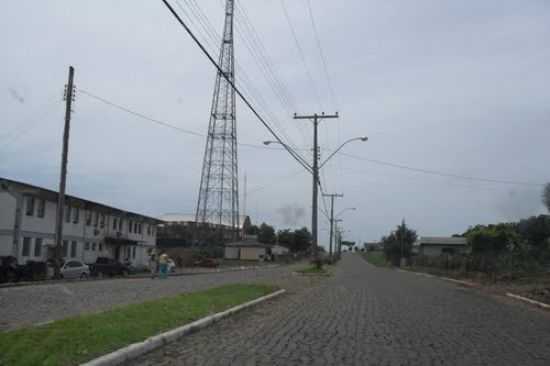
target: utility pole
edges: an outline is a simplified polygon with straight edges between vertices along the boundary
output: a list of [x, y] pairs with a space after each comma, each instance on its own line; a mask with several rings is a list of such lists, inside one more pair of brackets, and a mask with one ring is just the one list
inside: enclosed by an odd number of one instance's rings
[[324, 197], [330, 197], [331, 201], [330, 225], [329, 254], [329, 256], [332, 260], [333, 252], [333, 238], [334, 218], [334, 199], [337, 198], [343, 198], [343, 194], [323, 194]]
[[74, 92], [75, 92], [73, 83], [74, 75], [74, 69], [71, 65], [69, 68], [68, 82], [65, 87], [64, 99], [66, 103], [65, 120], [64, 128], [61, 166], [60, 181], [56, 217], [55, 246], [55, 277], [58, 278], [60, 274], [61, 251], [63, 240], [63, 221], [65, 201], [66, 180], [69, 142], [70, 122], [72, 112], [71, 107], [74, 100]]
[[337, 256], [338, 259], [340, 259], [341, 255], [341, 239], [342, 233], [340, 229], [338, 227], [338, 222], [342, 222], [344, 220], [340, 219], [336, 219], [334, 220], [335, 228], [335, 241]]
[[339, 118], [338, 113], [331, 115], [326, 115], [323, 111], [320, 115], [316, 113], [312, 115], [300, 115], [294, 114], [294, 119], [308, 119], [313, 121], [314, 130], [313, 137], [313, 167], [312, 171], [313, 175], [312, 198], [312, 254], [314, 260], [318, 260], [318, 196], [319, 174], [319, 157], [318, 134], [318, 126], [322, 119], [328, 119]]

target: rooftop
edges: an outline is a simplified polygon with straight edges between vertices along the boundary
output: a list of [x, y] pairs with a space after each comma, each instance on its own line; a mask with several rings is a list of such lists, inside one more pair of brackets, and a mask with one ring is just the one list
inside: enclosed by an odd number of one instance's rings
[[[28, 194], [35, 194], [44, 198], [50, 201], [57, 201], [58, 196], [58, 192], [47, 188], [37, 186], [27, 183], [0, 177], [0, 189], [6, 189], [10, 186], [17, 186], [28, 191]], [[66, 201], [79, 202], [85, 206], [92, 206], [97, 209], [102, 209], [110, 211], [118, 211], [118, 212], [141, 217], [160, 223], [163, 220], [149, 216], [137, 213], [114, 207], [75, 196], [66, 194]]]

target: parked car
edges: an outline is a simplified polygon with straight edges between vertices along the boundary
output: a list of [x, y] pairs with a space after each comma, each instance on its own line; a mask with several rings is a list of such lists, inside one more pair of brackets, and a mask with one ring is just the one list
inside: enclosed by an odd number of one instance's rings
[[201, 267], [215, 268], [219, 266], [219, 262], [216, 260], [212, 258], [208, 258], [204, 257], [199, 259], [194, 262], [194, 266]]
[[89, 278], [90, 274], [90, 270], [89, 266], [79, 261], [72, 260], [65, 263], [60, 269], [61, 278], [70, 279], [76, 278], [85, 279]]
[[95, 264], [89, 265], [92, 276], [102, 277], [107, 276], [111, 277], [116, 276], [126, 276], [131, 272], [128, 266], [113, 259], [105, 257], [98, 257]]

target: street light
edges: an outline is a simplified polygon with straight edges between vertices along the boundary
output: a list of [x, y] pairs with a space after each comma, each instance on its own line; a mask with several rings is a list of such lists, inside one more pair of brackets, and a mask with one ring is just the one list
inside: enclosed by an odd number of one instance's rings
[[358, 209], [354, 207], [349, 207], [351, 208], [346, 208], [342, 210], [334, 216], [337, 217], [338, 217], [344, 213], [344, 212], [349, 211], [355, 211]]
[[337, 153], [346, 145], [351, 142], [355, 141], [359, 141], [364, 142], [368, 141], [368, 137], [367, 136], [363, 136], [361, 137], [351, 138], [343, 143], [335, 150], [320, 164], [319, 168], [321, 168]]
[[318, 234], [317, 230], [318, 220], [318, 198], [319, 176], [319, 170], [337, 153], [347, 144], [354, 141], [359, 141], [366, 142], [369, 138], [365, 136], [352, 138], [346, 141], [335, 150], [322, 162], [318, 164], [318, 148], [316, 129], [317, 123], [315, 123], [315, 134], [313, 150], [313, 164], [309, 164], [299, 155], [287, 145], [280, 141], [264, 141], [263, 144], [267, 146], [274, 143], [280, 144], [305, 167], [307, 171], [311, 173], [313, 177], [312, 198], [312, 239], [314, 259], [317, 259], [317, 242]]

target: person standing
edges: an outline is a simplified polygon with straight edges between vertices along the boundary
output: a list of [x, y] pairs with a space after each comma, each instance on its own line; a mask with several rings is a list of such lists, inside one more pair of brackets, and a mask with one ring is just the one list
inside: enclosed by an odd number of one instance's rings
[[166, 279], [167, 277], [168, 261], [168, 257], [166, 253], [162, 253], [159, 258], [159, 277], [162, 279]]
[[158, 266], [156, 254], [153, 252], [150, 257], [149, 262], [149, 268], [151, 272], [151, 278], [153, 279], [156, 277]]

